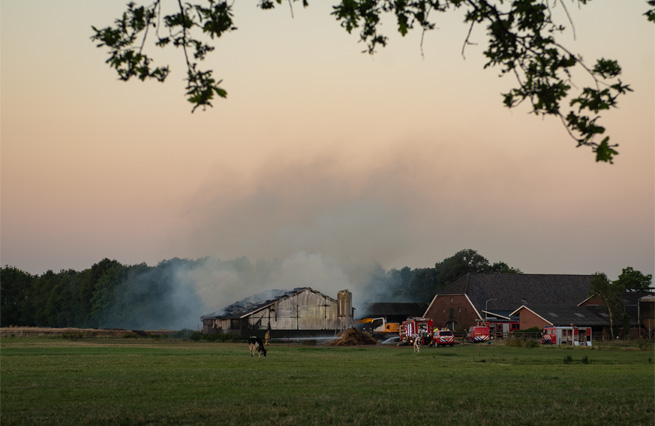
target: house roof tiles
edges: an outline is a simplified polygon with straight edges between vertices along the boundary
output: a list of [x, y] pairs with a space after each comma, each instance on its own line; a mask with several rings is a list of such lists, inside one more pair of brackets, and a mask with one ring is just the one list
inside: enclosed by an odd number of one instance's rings
[[466, 294], [478, 311], [488, 310], [492, 311], [513, 310], [523, 305], [530, 306], [534, 304], [567, 305], [574, 306], [589, 296], [591, 275], [517, 274], [490, 273], [492, 274], [467, 274], [443, 290], [436, 295], [461, 294]]
[[555, 326], [567, 326], [571, 325], [578, 326], [609, 326], [609, 318], [600, 311], [594, 307], [589, 307], [570, 305], [541, 305], [540, 304], [527, 306], [523, 305], [511, 314], [518, 315], [520, 310], [524, 309], [528, 309], [548, 322]]

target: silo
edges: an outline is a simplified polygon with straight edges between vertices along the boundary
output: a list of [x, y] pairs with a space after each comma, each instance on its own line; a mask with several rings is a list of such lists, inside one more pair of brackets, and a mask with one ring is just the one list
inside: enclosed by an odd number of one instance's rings
[[649, 295], [640, 298], [638, 302], [638, 310], [639, 322], [642, 329], [649, 339], [652, 338], [655, 331], [655, 296]]
[[352, 314], [352, 294], [349, 290], [345, 289], [338, 292], [338, 298], [337, 296], [338, 306], [338, 310], [337, 314], [342, 331], [346, 329], [353, 325]]

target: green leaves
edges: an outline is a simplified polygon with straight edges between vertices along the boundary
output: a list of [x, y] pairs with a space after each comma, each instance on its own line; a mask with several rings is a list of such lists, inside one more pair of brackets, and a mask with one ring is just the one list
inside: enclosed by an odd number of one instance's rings
[[644, 13], [644, 14], [650, 22], [655, 22], [655, 0], [647, 0], [647, 3], [651, 8]]
[[[510, 74], [516, 78], [516, 86], [503, 95], [503, 104], [511, 109], [529, 100], [533, 114], [558, 116], [579, 146], [590, 146], [596, 154], [596, 161], [611, 162], [617, 152], [606, 136], [598, 143], [606, 129], [598, 123], [600, 112], [617, 107], [619, 97], [633, 90], [619, 79], [621, 69], [617, 61], [600, 58], [593, 68], [587, 68], [581, 57], [570, 52], [556, 40], [566, 27], [553, 21], [552, 6], [561, 7], [568, 16], [564, 0], [340, 0], [331, 13], [347, 32], [359, 29], [359, 41], [366, 43], [365, 53], [373, 54], [378, 46], [385, 47], [389, 40], [380, 30], [384, 15], [394, 15], [398, 31], [403, 37], [418, 25], [424, 33], [437, 27], [434, 14], [464, 8], [464, 23], [471, 26], [463, 47], [468, 46], [471, 32], [476, 25], [485, 25], [488, 41], [484, 54], [488, 61], [483, 68], [499, 67], [501, 75]], [[102, 29], [93, 28], [94, 35], [90, 38], [109, 50], [108, 64], [116, 70], [120, 79], [126, 81], [133, 77], [143, 80], [154, 79], [163, 83], [170, 71], [168, 66], [154, 66], [151, 58], [144, 53], [150, 28], [155, 31], [154, 46], [163, 48], [171, 45], [183, 50], [186, 66], [186, 94], [194, 109], [210, 106], [214, 96], [226, 97], [227, 93], [209, 71], [200, 70], [198, 64], [215, 48], [195, 34], [207, 36], [212, 40], [236, 29], [233, 22], [232, 3], [225, 0], [199, 0], [194, 4], [171, 0], [169, 4], [178, 4], [176, 13], [163, 15], [162, 0], [157, 0], [148, 6], [136, 6], [134, 2], [128, 3], [126, 12], [110, 27]], [[571, 95], [573, 68], [584, 69], [591, 81], [576, 98]], [[283, 0], [258, 0], [257, 7], [271, 10]], [[650, 9], [644, 14], [649, 21], [655, 22], [655, 0], [647, 0]], [[570, 0], [582, 6], [589, 0]], [[307, 0], [302, 0], [303, 7], [308, 5]], [[290, 5], [299, 0], [288, 0]]]
[[[599, 59], [593, 69], [587, 68], [582, 60], [557, 42], [556, 36], [566, 30], [565, 26], [554, 22], [551, 8], [554, 4], [548, 0], [443, 0], [439, 1], [421, 0], [341, 0], [332, 13], [348, 32], [361, 27], [360, 41], [368, 43], [368, 53], [374, 53], [376, 45], [386, 45], [388, 39], [377, 32], [383, 13], [394, 13], [398, 23], [398, 32], [404, 36], [417, 22], [424, 31], [434, 29], [436, 24], [430, 17], [430, 12], [444, 12], [452, 8], [466, 8], [464, 22], [470, 25], [470, 32], [477, 25], [485, 25], [489, 42], [484, 54], [488, 61], [484, 67], [499, 67], [501, 74], [514, 74], [518, 85], [503, 95], [503, 104], [511, 109], [528, 100], [534, 114], [560, 116], [570, 135], [581, 145], [591, 146], [597, 161], [612, 162], [613, 157], [618, 154], [606, 136], [600, 143], [595, 140], [605, 132], [605, 128], [597, 124], [599, 112], [617, 107], [618, 97], [632, 90], [619, 80], [615, 82], [609, 81], [620, 76], [621, 68], [615, 60]], [[572, 99], [570, 95], [572, 69], [577, 67], [585, 70], [591, 79], [591, 85], [583, 88], [580, 95]], [[556, 5], [566, 9], [564, 1], [556, 1]], [[568, 106], [577, 110], [565, 111], [568, 99]], [[648, 4], [655, 7], [655, 0], [649, 0]], [[576, 0], [582, 6], [587, 0]], [[470, 44], [467, 36], [465, 47]], [[655, 19], [655, 13], [647, 17]]]
[[[375, 53], [376, 46], [381, 45], [382, 47], [386, 46], [388, 38], [378, 32], [377, 28], [380, 21], [381, 14], [393, 9], [390, 6], [391, 1], [365, 0], [342, 0], [341, 4], [333, 7], [332, 15], [336, 17], [338, 21], [341, 21], [341, 26], [351, 33], [354, 28], [361, 28], [360, 35], [360, 41], [367, 43], [367, 48], [364, 52], [371, 54]], [[406, 34], [407, 26], [404, 25], [404, 30]], [[399, 1], [400, 5], [406, 2]]]
[[135, 76], [142, 81], [148, 79], [153, 79], [164, 82], [169, 72], [168, 66], [157, 67], [151, 68], [152, 59], [143, 53], [143, 44], [136, 46], [139, 33], [147, 34], [149, 27], [154, 25], [154, 19], [156, 15], [155, 8], [158, 2], [149, 7], [136, 7], [134, 3], [128, 3], [128, 9], [120, 18], [115, 21], [115, 28], [109, 27], [102, 29], [92, 28], [95, 33], [90, 39], [99, 42], [97, 47], [109, 47], [110, 55], [106, 62], [115, 69], [120, 79], [126, 82]]
[[204, 110], [208, 106], [212, 106], [211, 102], [213, 99], [215, 94], [223, 98], [227, 98], [227, 92], [218, 86], [222, 81], [216, 81], [212, 76], [212, 71], [202, 71], [196, 70], [195, 65], [192, 68], [188, 70], [186, 92], [188, 99], [194, 105], [192, 112], [202, 106]]
[[207, 0], [203, 5], [184, 4], [178, 0], [178, 11], [164, 16], [161, 10], [161, 0], [156, 0], [149, 6], [137, 7], [134, 2], [128, 3], [126, 12], [115, 23], [114, 27], [99, 29], [92, 27], [94, 34], [91, 39], [99, 42], [98, 47], [108, 47], [109, 53], [108, 64], [117, 71], [119, 78], [125, 82], [136, 76], [140, 80], [154, 79], [164, 83], [170, 71], [169, 66], [153, 67], [151, 57], [143, 53], [149, 36], [149, 29], [154, 29], [155, 37], [154, 46], [162, 48], [172, 45], [183, 50], [187, 68], [186, 79], [186, 93], [188, 101], [193, 104], [192, 112], [201, 107], [212, 106], [211, 102], [215, 95], [225, 98], [228, 93], [219, 86], [220, 82], [213, 78], [211, 70], [203, 71], [198, 68], [198, 61], [204, 60], [208, 54], [214, 50], [213, 46], [194, 36], [195, 32], [208, 35], [212, 39], [217, 38], [225, 33], [236, 29], [233, 23], [231, 5], [226, 1]]

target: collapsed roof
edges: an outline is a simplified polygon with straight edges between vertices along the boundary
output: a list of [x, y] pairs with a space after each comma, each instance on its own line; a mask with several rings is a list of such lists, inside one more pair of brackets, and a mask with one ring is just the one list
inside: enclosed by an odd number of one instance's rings
[[241, 318], [260, 310], [278, 301], [306, 291], [310, 291], [328, 297], [319, 292], [308, 287], [299, 287], [292, 290], [281, 290], [277, 289], [269, 290], [252, 295], [246, 298], [231, 304], [220, 310], [201, 316], [201, 320], [208, 319], [234, 319]]

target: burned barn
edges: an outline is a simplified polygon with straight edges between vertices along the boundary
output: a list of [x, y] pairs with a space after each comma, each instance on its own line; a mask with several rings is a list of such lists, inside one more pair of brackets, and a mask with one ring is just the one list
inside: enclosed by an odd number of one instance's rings
[[254, 335], [262, 336], [268, 331], [271, 338], [334, 334], [349, 327], [352, 322], [352, 294], [347, 290], [340, 291], [336, 300], [308, 287], [287, 291], [281, 290], [273, 290], [257, 294], [232, 304], [219, 311], [202, 316], [203, 333], [229, 333], [243, 336]]

